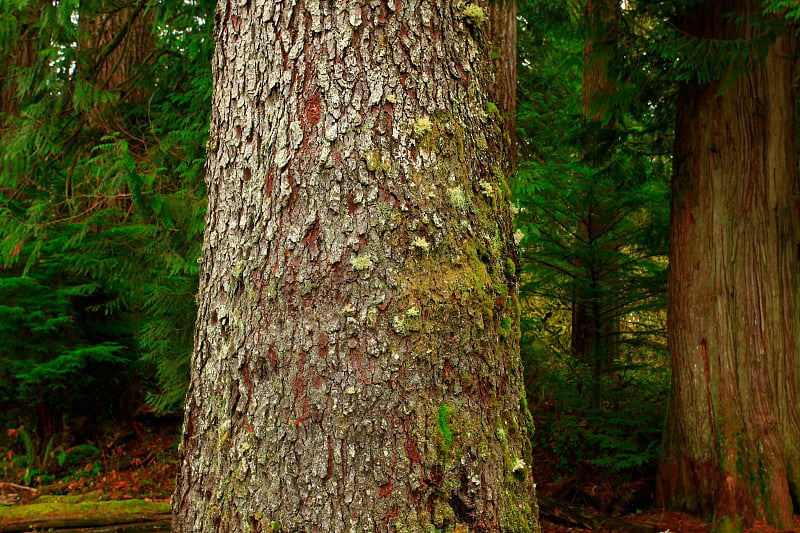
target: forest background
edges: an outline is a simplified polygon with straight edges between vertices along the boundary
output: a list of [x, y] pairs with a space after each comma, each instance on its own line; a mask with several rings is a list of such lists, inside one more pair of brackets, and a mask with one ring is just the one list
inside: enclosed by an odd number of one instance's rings
[[[0, 428], [0, 480], [35, 486], [99, 476], [105, 461], [140, 432], [141, 425], [167, 423], [176, 436], [189, 373], [206, 194], [203, 177], [210, 108], [213, 0], [26, 1], [4, 0], [0, 5]], [[521, 248], [522, 350], [528, 400], [536, 422], [534, 478], [562, 497], [578, 498], [607, 510], [611, 500], [593, 498], [585, 484], [638, 485], [637, 496], [623, 505], [628, 512], [650, 505], [669, 392], [670, 368], [666, 344], [666, 312], [670, 177], [678, 86], [689, 79], [706, 80], [750, 44], [731, 49], [717, 42], [702, 42], [681, 35], [673, 21], [691, 2], [627, 1], [620, 5], [606, 1], [613, 14], [596, 24], [581, 3], [567, 0], [519, 0], [517, 68], [517, 171], [510, 183]], [[794, 17], [792, 2], [772, 1], [768, 7]]]

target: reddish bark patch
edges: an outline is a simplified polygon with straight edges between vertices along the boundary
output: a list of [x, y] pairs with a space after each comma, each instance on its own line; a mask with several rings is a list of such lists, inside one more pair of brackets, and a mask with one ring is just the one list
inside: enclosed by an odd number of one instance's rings
[[321, 111], [320, 98], [318, 94], [314, 93], [306, 100], [305, 117], [307, 125], [313, 127], [319, 122], [321, 115]]
[[274, 168], [270, 167], [270, 169], [265, 179], [265, 185], [264, 194], [265, 198], [271, 198], [273, 190], [274, 184]]
[[389, 482], [379, 487], [379, 496], [383, 498], [389, 497], [392, 494], [393, 484], [391, 480]]
[[320, 355], [323, 359], [327, 359], [328, 351], [329, 337], [325, 332], [321, 332], [319, 336], [318, 342], [317, 347], [318, 345], [318, 351]]
[[274, 370], [278, 369], [277, 368], [277, 354], [274, 348], [274, 343], [269, 347], [268, 352], [268, 356], [271, 364]]
[[409, 435], [406, 439], [406, 442], [404, 447], [406, 455], [410, 461], [412, 465], [416, 463], [422, 463], [422, 458], [418, 450], [415, 440]]
[[253, 385], [252, 380], [250, 374], [249, 364], [245, 363], [243, 369], [242, 374], [243, 380], [245, 384], [248, 391], [248, 403], [253, 394]]
[[319, 218], [317, 217], [312, 225], [309, 227], [303, 240], [303, 244], [307, 247], [311, 245], [319, 237], [321, 230], [319, 222]]

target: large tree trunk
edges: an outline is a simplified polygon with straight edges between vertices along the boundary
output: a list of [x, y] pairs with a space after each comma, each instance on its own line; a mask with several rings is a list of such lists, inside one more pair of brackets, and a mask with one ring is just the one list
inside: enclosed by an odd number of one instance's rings
[[[723, 86], [718, 82], [685, 84], [679, 93], [672, 200], [668, 335], [673, 370], [672, 393], [658, 475], [658, 501], [667, 507], [698, 512], [733, 530], [762, 517], [779, 528], [790, 528], [793, 506], [800, 495], [800, 428], [798, 424], [798, 346], [800, 330], [798, 323], [798, 199], [799, 187], [795, 99], [792, 91], [795, 42], [791, 29], [769, 44], [769, 52]], [[704, 39], [750, 39], [753, 17], [759, 16], [760, 2], [718, 0], [693, 7], [684, 28], [689, 35]], [[729, 16], [730, 10], [745, 17]]]
[[194, 357], [182, 442], [182, 462], [174, 502], [174, 531], [326, 531], [521, 531], [538, 530], [528, 442], [532, 426], [524, 401], [518, 346], [517, 250], [512, 235], [501, 124], [486, 109], [492, 71], [486, 6], [434, 0], [347, 3], [306, 0], [302, 8], [278, 3], [219, 3], [216, 15], [215, 85], [207, 177], [209, 196]]

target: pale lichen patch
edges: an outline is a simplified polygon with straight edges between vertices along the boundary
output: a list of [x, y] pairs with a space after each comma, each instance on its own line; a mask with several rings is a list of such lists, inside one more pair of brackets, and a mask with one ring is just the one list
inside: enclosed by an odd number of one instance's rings
[[468, 23], [477, 26], [484, 22], [487, 18], [485, 11], [478, 5], [474, 3], [470, 3], [463, 8], [462, 13], [466, 19]]
[[447, 188], [447, 193], [451, 204], [457, 209], [462, 210], [466, 208], [467, 204], [466, 198], [463, 189], [460, 187]]
[[403, 335], [406, 331], [405, 319], [401, 316], [394, 316], [392, 322], [392, 326], [395, 333]]
[[433, 124], [429, 117], [421, 117], [416, 120], [413, 126], [414, 132], [418, 138], [424, 137], [427, 133], [431, 132], [433, 128]]
[[370, 254], [365, 254], [359, 255], [351, 259], [351, 264], [356, 271], [362, 271], [370, 269], [373, 265], [372, 258]]
[[479, 184], [481, 189], [482, 194], [488, 198], [494, 198], [496, 194], [494, 187], [491, 183], [485, 180], [481, 180]]
[[426, 239], [416, 236], [412, 242], [412, 246], [417, 248], [426, 252], [430, 250], [430, 243], [428, 243]]

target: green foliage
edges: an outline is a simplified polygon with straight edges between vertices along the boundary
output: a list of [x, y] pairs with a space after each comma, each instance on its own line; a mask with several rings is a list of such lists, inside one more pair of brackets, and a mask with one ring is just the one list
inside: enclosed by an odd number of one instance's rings
[[[582, 85], [584, 33], [563, 4], [560, 11], [553, 2], [528, 2], [524, 17], [529, 23], [521, 45], [519, 125], [523, 148], [518, 176], [513, 188], [520, 211], [517, 221], [526, 237], [522, 244], [523, 275], [520, 292], [528, 305], [529, 342], [539, 347], [536, 358], [557, 358], [572, 353], [567, 340], [570, 317], [559, 331], [562, 339], [554, 343], [546, 321], [572, 311], [580, 294], [580, 304], [594, 314], [595, 332], [606, 351], [594, 354], [594, 361], [583, 361], [584, 366], [601, 359], [603, 371], [613, 373], [616, 368], [642, 358], [645, 353], [654, 360], [663, 349], [662, 315], [665, 304], [669, 158], [659, 154], [668, 152], [669, 128], [651, 106], [641, 108], [634, 101], [624, 108], [611, 94], [607, 113], [613, 116], [613, 122], [587, 121], [583, 116]], [[661, 93], [650, 94], [647, 101], [668, 107]]]
[[[128, 79], [103, 80], [101, 71], [87, 68], [112, 53], [113, 43], [91, 34], [92, 25], [81, 25], [81, 19], [106, 15], [107, 4], [70, 1], [53, 4], [3, 3], [0, 27], [0, 50], [9, 60], [0, 64], [3, 94], [13, 96], [13, 109], [0, 119], [0, 265], [0, 402], [9, 420], [36, 407], [38, 432], [66, 431], [86, 416], [112, 416], [137, 406], [135, 396], [147, 391], [152, 408], [175, 411], [183, 400], [191, 354], [199, 255], [205, 214], [203, 172], [211, 89], [210, 62], [213, 1], [149, 3], [130, 24], [148, 24], [153, 40], [141, 61], [123, 70]], [[34, 60], [27, 64], [18, 51], [26, 45], [35, 50]], [[128, 406], [112, 404], [114, 398], [127, 398]]]
[[765, 4], [764, 9], [765, 13], [780, 15], [782, 15], [788, 19], [793, 20], [800, 18], [800, 3], [794, 0], [769, 0], [763, 3]]
[[[129, 318], [123, 314], [109, 315], [92, 308], [106, 300], [96, 284], [82, 283], [74, 277], [66, 278], [61, 262], [73, 258], [52, 254], [48, 262], [41, 265], [36, 277], [5, 271], [0, 278], [0, 353], [0, 392], [8, 405], [27, 410], [38, 408], [49, 417], [55, 417], [55, 410], [88, 410], [85, 403], [91, 406], [104, 405], [110, 393], [128, 379], [118, 370], [129, 367], [133, 356], [129, 348], [132, 343]], [[40, 251], [43, 255], [51, 253], [50, 244], [45, 244]], [[123, 344], [127, 338], [128, 348]]]
[[[628, 52], [617, 66], [619, 77], [628, 78], [630, 88], [642, 89], [654, 83], [696, 82], [704, 85], [713, 80], [721, 80], [720, 90], [726, 90], [737, 77], [747, 72], [753, 63], [763, 58], [775, 36], [785, 33], [788, 22], [800, 17], [800, 6], [791, 0], [771, 0], [762, 3], [762, 13], [753, 13], [747, 17], [731, 14], [726, 16], [727, 24], [714, 28], [713, 36], [705, 35], [699, 39], [685, 24], [699, 19], [693, 12], [701, 2], [690, 0], [667, 2], [659, 0], [638, 0], [627, 3], [627, 9], [621, 11], [625, 22], [620, 33], [622, 47]], [[739, 38], [738, 26], [747, 24], [750, 37], [746, 39]]]
[[[586, 385], [570, 370], [576, 363], [567, 359], [562, 365], [550, 365], [537, 379], [540, 408], [534, 445], [552, 451], [558, 458], [556, 470], [561, 473], [570, 473], [585, 463], [609, 473], [652, 472], [657, 462], [669, 387], [669, 371], [664, 367], [643, 366], [630, 368], [613, 379], [609, 377], [605, 388], [609, 393], [600, 409], [587, 408], [579, 390]], [[546, 405], [558, 406], [553, 409], [541, 409]]]
[[[569, 2], [534, 0], [520, 4], [523, 28], [520, 34], [518, 100], [519, 173], [512, 187], [519, 211], [517, 222], [526, 237], [521, 243], [522, 355], [528, 392], [537, 417], [536, 445], [555, 451], [561, 471], [588, 464], [614, 473], [653, 466], [658, 452], [668, 380], [665, 362], [664, 316], [666, 287], [666, 263], [672, 103], [668, 84], [646, 81], [632, 49], [621, 54], [614, 46], [615, 38], [626, 39], [624, 33], [594, 44], [596, 53], [609, 59], [607, 75], [616, 89], [598, 102], [603, 114], [597, 121], [585, 118], [582, 90], [584, 40], [589, 33]], [[591, 318], [588, 333], [594, 349], [582, 354], [573, 342], [573, 320], [580, 305]]]

